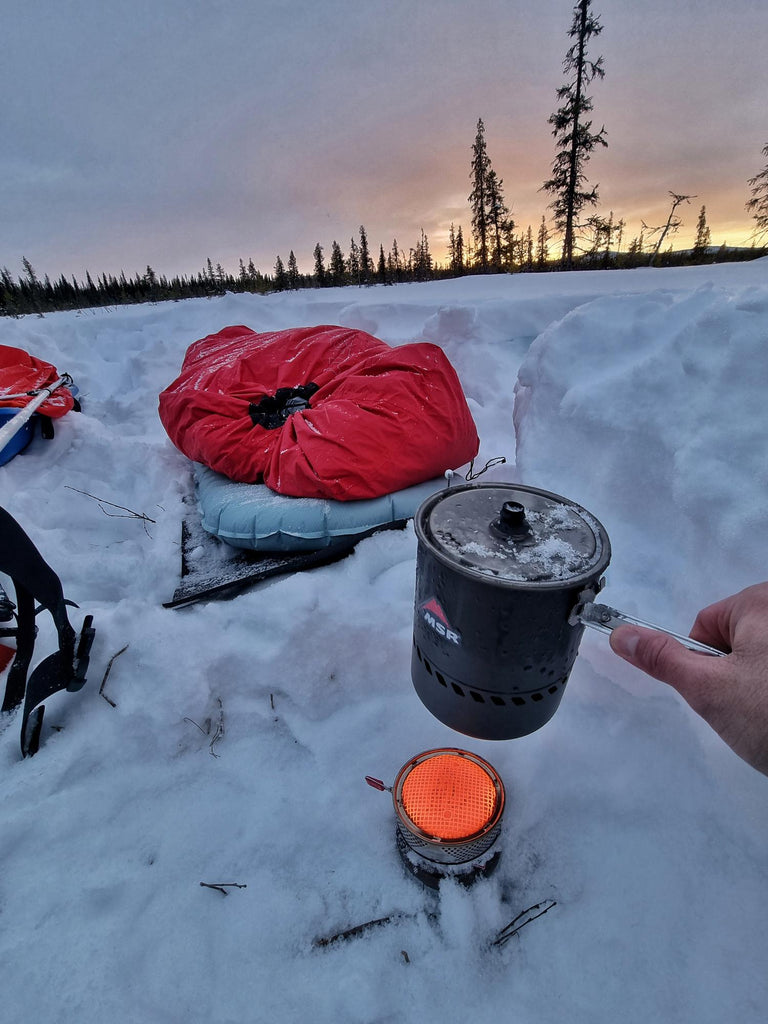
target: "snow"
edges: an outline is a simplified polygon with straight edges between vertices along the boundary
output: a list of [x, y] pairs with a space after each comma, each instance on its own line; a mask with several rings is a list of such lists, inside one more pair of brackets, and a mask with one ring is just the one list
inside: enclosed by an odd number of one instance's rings
[[[409, 680], [416, 542], [412, 527], [367, 538], [345, 561], [252, 589], [231, 600], [163, 610], [178, 578], [182, 500], [192, 484], [189, 465], [167, 440], [157, 416], [157, 394], [177, 375], [187, 345], [225, 326], [242, 323], [260, 331], [315, 324], [358, 326], [393, 344], [427, 340], [441, 345], [461, 376], [483, 445], [475, 469], [498, 455], [508, 460], [481, 477], [542, 487], [577, 501], [604, 524], [613, 549], [602, 601], [684, 633], [702, 605], [766, 577], [768, 457], [768, 260], [696, 268], [476, 278], [383, 288], [306, 291], [55, 314], [2, 321], [2, 343], [21, 347], [74, 375], [85, 409], [58, 422], [56, 435], [0, 468], [0, 502], [16, 517], [63, 580], [75, 624], [91, 612], [97, 629], [87, 686], [49, 701], [43, 746], [34, 759], [19, 759], [17, 714], [0, 732], [0, 987], [4, 1021], [175, 1022], [457, 1022], [469, 1019], [571, 1024], [763, 1022], [768, 1000], [768, 780], [742, 763], [672, 691], [613, 657], [605, 637], [587, 629], [562, 705], [548, 725], [524, 739], [498, 743], [471, 740], [444, 727], [420, 703]], [[406, 873], [396, 853], [391, 799], [365, 786], [366, 773], [390, 781], [418, 751], [462, 746], [488, 759], [504, 778], [508, 799], [498, 873], [468, 890], [448, 882], [437, 897]], [[500, 948], [490, 942], [520, 911], [550, 898], [558, 904]], [[314, 940], [390, 915], [391, 921], [344, 941], [317, 947]], [[50, 616], [39, 616], [38, 655], [54, 649]], [[224, 894], [199, 883], [239, 883]]]

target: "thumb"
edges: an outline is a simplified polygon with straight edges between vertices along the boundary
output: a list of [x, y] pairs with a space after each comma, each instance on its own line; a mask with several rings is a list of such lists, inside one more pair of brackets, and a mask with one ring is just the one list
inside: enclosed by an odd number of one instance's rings
[[620, 626], [611, 633], [609, 640], [611, 649], [622, 658], [653, 677], [669, 684], [679, 690], [686, 690], [688, 684], [701, 674], [702, 657], [686, 648], [669, 635], [653, 630], [632, 626]]

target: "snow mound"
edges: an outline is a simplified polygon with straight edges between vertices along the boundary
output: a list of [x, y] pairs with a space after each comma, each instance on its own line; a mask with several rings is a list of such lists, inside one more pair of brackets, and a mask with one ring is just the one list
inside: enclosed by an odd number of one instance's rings
[[600, 297], [581, 306], [547, 328], [532, 345], [518, 372], [514, 415], [518, 472], [525, 483], [559, 491], [583, 504], [604, 523], [613, 545], [612, 597], [668, 617], [689, 604], [691, 611], [721, 596], [724, 577], [735, 590], [756, 581], [756, 556], [768, 529], [768, 418], [765, 414], [768, 374], [765, 325], [768, 320], [768, 287], [729, 291], [704, 285], [694, 291]]

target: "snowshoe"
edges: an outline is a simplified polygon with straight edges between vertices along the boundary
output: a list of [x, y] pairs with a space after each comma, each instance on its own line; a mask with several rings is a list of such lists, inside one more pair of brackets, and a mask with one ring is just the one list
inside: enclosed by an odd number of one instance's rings
[[[0, 570], [12, 579], [16, 594], [16, 605], [11, 601], [5, 590], [0, 587], [0, 622], [16, 622], [13, 626], [0, 626], [0, 636], [15, 638], [16, 648], [7, 677], [1, 712], [12, 712], [24, 702], [21, 731], [21, 749], [23, 757], [33, 754], [38, 750], [44, 710], [43, 701], [60, 690], [77, 691], [84, 685], [95, 631], [92, 616], [86, 616], [78, 635], [69, 622], [67, 606], [74, 603], [65, 600], [60, 580], [16, 521], [6, 510], [0, 507]], [[57, 630], [59, 649], [41, 662], [27, 679], [34, 652], [37, 631], [35, 616], [44, 609], [50, 612]], [[35, 600], [41, 605], [35, 609]]]

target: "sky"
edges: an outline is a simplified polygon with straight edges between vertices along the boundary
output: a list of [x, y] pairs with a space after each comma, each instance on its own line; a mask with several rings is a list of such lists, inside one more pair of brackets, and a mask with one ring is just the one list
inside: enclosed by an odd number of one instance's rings
[[[197, 273], [209, 258], [234, 273], [241, 258], [267, 273], [293, 249], [301, 271], [311, 272], [313, 248], [318, 241], [329, 258], [333, 239], [346, 251], [363, 223], [374, 254], [396, 240], [406, 252], [425, 231], [435, 258], [443, 258], [451, 222], [470, 236], [470, 154], [479, 117], [485, 122], [488, 151], [519, 229], [538, 228], [549, 198], [540, 191], [555, 154], [548, 118], [556, 106], [573, 7], [567, 0], [387, 0], [293, 0], [175, 0], [89, 3], [83, 0], [0, 2], [6, 42], [1, 69], [0, 264], [18, 276], [25, 256], [40, 276], [143, 272], [148, 264], [161, 275]], [[625, 220], [625, 246], [642, 228], [666, 223], [672, 192], [695, 196], [679, 210], [684, 220], [675, 244], [690, 243], [703, 204], [714, 244], [750, 244], [747, 181], [766, 165], [762, 150], [768, 141], [768, 20], [762, 0], [643, 0], [595, 0], [604, 32], [591, 43], [590, 55], [604, 57], [605, 79], [592, 84], [594, 128], [605, 125], [609, 145], [587, 164], [588, 182], [599, 187], [599, 214]]]

